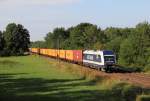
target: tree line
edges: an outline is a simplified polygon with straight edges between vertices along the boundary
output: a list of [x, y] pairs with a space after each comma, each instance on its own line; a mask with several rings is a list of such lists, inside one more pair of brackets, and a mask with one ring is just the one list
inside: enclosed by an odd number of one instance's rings
[[135, 28], [120, 28], [110, 27], [103, 30], [96, 25], [95, 25], [88, 23], [80, 23], [79, 25], [66, 29], [62, 27], [60, 28], [56, 28], [52, 31], [54, 32], [49, 32], [46, 36], [44, 41], [40, 41], [32, 42], [31, 47], [49, 48], [56, 49], [80, 49], [84, 50], [88, 49], [101, 50], [113, 50], [116, 54], [118, 63], [125, 66], [138, 67], [144, 67], [149, 70], [150, 66], [150, 24], [147, 22], [143, 22], [138, 24], [137, 24]]
[[30, 38], [29, 31], [25, 28], [24, 27], [24, 26], [20, 24], [11, 23], [7, 25], [6, 30], [2, 31], [4, 32], [0, 31], [0, 56], [13, 56], [24, 55], [25, 52], [29, 52], [28, 51], [30, 44]]

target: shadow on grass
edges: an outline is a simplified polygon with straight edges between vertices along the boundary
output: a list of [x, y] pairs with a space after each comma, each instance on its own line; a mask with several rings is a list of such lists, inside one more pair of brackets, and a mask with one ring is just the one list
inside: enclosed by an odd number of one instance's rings
[[[85, 90], [80, 88], [81, 87], [89, 87], [91, 86], [89, 82], [85, 82], [83, 78], [79, 79], [55, 79], [49, 80], [38, 78], [28, 78], [14, 79], [13, 76], [18, 75], [22, 75], [20, 74], [0, 74], [0, 101], [127, 101], [125, 100], [124, 100], [120, 92], [121, 92], [119, 89], [118, 94], [115, 89], [111, 91], [107, 90], [93, 90], [87, 89]], [[128, 100], [128, 101], [132, 101], [136, 98], [132, 98], [132, 100]], [[75, 89], [74, 91], [74, 87], [78, 88], [79, 87], [79, 89]]]
[[2, 60], [1, 59], [0, 64], [5, 65], [16, 65], [21, 63], [9, 60]]

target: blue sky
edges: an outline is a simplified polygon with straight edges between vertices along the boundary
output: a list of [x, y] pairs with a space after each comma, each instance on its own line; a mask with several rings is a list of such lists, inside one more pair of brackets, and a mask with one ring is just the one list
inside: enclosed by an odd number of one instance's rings
[[74, 26], [82, 22], [87, 22], [95, 24], [104, 29], [104, 28], [112, 26], [115, 27], [135, 27], [136, 24], [140, 22], [146, 21], [150, 22], [150, 0], [0, 0], [0, 30], [4, 30], [7, 24], [13, 22], [22, 24], [30, 31], [31, 39], [32, 41], [39, 40], [43, 40], [43, 38], [48, 32], [53, 30], [56, 27], [63, 27], [67, 28], [71, 26]]

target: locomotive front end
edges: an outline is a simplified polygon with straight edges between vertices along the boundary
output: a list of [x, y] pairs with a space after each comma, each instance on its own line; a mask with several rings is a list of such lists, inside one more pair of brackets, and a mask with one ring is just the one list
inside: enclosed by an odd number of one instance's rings
[[106, 68], [109, 68], [115, 64], [116, 64], [116, 55], [112, 52], [114, 51], [103, 51], [104, 63]]

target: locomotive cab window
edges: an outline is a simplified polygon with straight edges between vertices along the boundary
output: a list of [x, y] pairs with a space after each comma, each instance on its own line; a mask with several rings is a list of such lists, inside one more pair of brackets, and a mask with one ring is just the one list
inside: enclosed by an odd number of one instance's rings
[[93, 55], [87, 55], [87, 59], [89, 60], [93, 60], [93, 58], [94, 60]]
[[115, 61], [115, 57], [113, 56], [104, 56], [104, 59], [107, 63], [107, 61], [110, 62], [112, 61], [113, 63]]
[[98, 54], [96, 58], [99, 59], [102, 57], [99, 55]]
[[101, 55], [96, 55], [96, 60], [97, 62], [101, 62]]

